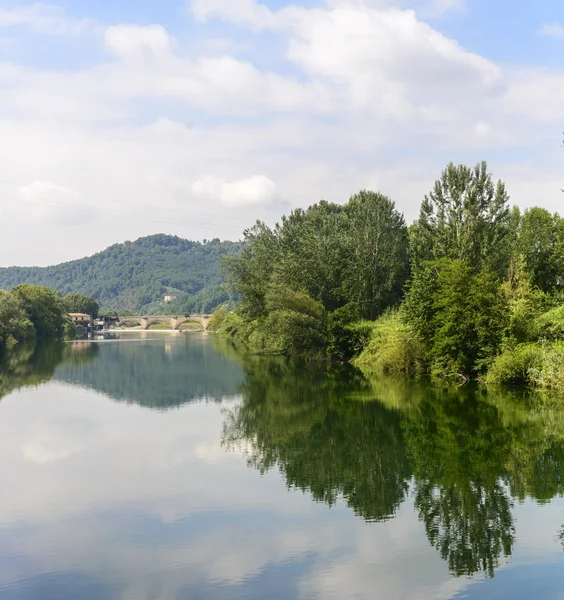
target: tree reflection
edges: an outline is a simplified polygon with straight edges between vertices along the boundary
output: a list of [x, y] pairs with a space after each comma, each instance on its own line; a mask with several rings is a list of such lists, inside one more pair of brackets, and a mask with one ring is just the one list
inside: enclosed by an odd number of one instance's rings
[[58, 368], [55, 379], [100, 392], [117, 401], [130, 403], [157, 410], [166, 410], [177, 407], [197, 399], [220, 401], [237, 393], [237, 388], [244, 376], [240, 364], [224, 353], [219, 352], [204, 338], [188, 336], [172, 338], [125, 341], [86, 345], [98, 351], [95, 368], [85, 369], [78, 363], [67, 363]]
[[41, 385], [51, 380], [57, 367], [62, 364], [83, 364], [91, 360], [96, 356], [97, 350], [89, 345], [83, 345], [79, 348], [76, 344], [65, 344], [61, 343], [47, 344], [19, 344], [13, 349], [4, 354], [0, 359], [0, 399], [16, 390], [31, 386]]
[[424, 524], [427, 536], [456, 577], [481, 572], [493, 577], [501, 559], [511, 555], [515, 537], [515, 524], [512, 510], [514, 499], [534, 498], [543, 503], [564, 492], [564, 409], [523, 393], [487, 392], [479, 388], [444, 390], [425, 383], [414, 384], [402, 380], [384, 379], [368, 382], [357, 372], [346, 369], [329, 370], [287, 362], [242, 358], [246, 375], [241, 406], [226, 412], [222, 444], [244, 451], [250, 465], [263, 472], [276, 466], [286, 479], [287, 485], [309, 492], [315, 500], [333, 505], [341, 495], [358, 516], [372, 521], [392, 517], [405, 499], [412, 481], [415, 510]]
[[245, 365], [247, 377], [242, 389], [244, 400], [240, 406], [227, 412], [222, 443], [229, 448], [237, 447], [244, 450], [251, 465], [263, 472], [277, 465], [289, 486], [310, 492], [315, 500], [333, 505], [341, 494], [356, 514], [370, 520], [381, 520], [392, 516], [407, 495], [410, 471], [398, 413], [377, 403], [351, 402], [346, 400], [353, 392], [360, 396], [369, 391], [356, 372], [345, 369], [329, 372], [312, 366], [298, 367], [284, 361], [247, 360]]

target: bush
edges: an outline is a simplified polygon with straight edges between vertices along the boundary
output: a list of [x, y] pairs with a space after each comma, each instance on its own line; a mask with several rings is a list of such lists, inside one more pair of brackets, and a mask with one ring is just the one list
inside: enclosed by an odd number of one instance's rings
[[497, 357], [493, 363], [486, 377], [486, 382], [490, 384], [523, 384], [540, 389], [564, 392], [564, 342], [544, 342], [536, 343], [522, 344], [513, 349], [507, 350]]
[[555, 342], [553, 343], [546, 343], [542, 345], [543, 358], [539, 367], [534, 366], [530, 369], [531, 381], [534, 386], [541, 389], [556, 391], [564, 393], [564, 342]]
[[400, 311], [393, 311], [385, 314], [372, 324], [372, 331], [369, 343], [360, 356], [353, 362], [364, 371], [375, 373], [398, 374], [402, 373], [409, 374], [415, 374], [424, 372], [423, 353], [423, 346], [417, 339], [412, 329], [405, 321]]
[[563, 304], [539, 316], [535, 321], [535, 330], [539, 339], [556, 340], [564, 340], [564, 304]]
[[537, 368], [542, 364], [543, 358], [543, 348], [538, 344], [532, 343], [518, 345], [514, 348], [505, 351], [495, 359], [490, 368], [485, 379], [487, 383], [494, 384], [515, 385], [513, 384], [528, 385], [531, 383], [531, 370]]
[[358, 338], [357, 331], [352, 327], [354, 323], [359, 321], [360, 317], [360, 312], [355, 304], [351, 303], [340, 308], [329, 314], [328, 321], [328, 354], [333, 357], [340, 360], [348, 360], [358, 353], [361, 342]]

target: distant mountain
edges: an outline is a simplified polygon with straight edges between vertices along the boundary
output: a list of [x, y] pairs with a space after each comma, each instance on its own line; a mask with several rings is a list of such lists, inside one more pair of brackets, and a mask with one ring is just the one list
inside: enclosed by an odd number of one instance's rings
[[[221, 255], [238, 253], [241, 244], [232, 242], [222, 242], [218, 239], [203, 243], [185, 240], [176, 236], [157, 234], [121, 244], [116, 244], [93, 256], [49, 267], [18, 267], [0, 268], [0, 289], [10, 289], [22, 283], [47, 286], [64, 294], [76, 291], [93, 296], [105, 311], [137, 312], [159, 314], [181, 312], [209, 312], [222, 303], [233, 299], [224, 289], [220, 266]], [[164, 303], [165, 295], [176, 297], [171, 303]]]

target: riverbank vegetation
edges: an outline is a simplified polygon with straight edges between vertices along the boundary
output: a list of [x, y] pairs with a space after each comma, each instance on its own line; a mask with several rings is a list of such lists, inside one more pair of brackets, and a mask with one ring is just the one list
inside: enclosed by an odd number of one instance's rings
[[0, 289], [0, 352], [15, 346], [18, 342], [35, 340], [44, 341], [54, 341], [61, 340], [66, 337], [75, 337], [75, 327], [69, 317], [68, 312], [82, 312], [89, 309], [96, 313], [98, 309], [97, 304], [92, 298], [78, 294], [71, 294], [65, 297], [43, 286], [33, 286], [24, 284], [16, 287], [9, 292]]
[[564, 392], [564, 218], [536, 206], [523, 212], [511, 206], [504, 183], [493, 179], [484, 161], [473, 168], [449, 163], [422, 202], [418, 219], [409, 228], [389, 197], [363, 190], [342, 205], [322, 201], [305, 210], [296, 209], [272, 229], [260, 222], [246, 232], [243, 252], [224, 261], [229, 285], [242, 298], [236, 310], [219, 309], [209, 326], [255, 353], [352, 360], [365, 371], [430, 375], [461, 381], [480, 379], [492, 384], [516, 383]]

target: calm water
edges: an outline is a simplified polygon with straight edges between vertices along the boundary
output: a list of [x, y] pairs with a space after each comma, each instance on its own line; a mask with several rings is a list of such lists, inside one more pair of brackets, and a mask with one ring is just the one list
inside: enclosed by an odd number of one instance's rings
[[384, 599], [564, 599], [564, 409], [547, 399], [543, 404], [517, 394], [481, 392], [468, 387], [455, 392], [390, 380], [367, 381], [351, 370], [326, 371], [243, 357], [203, 334], [164, 336], [150, 334], [142, 341], [129, 334], [120, 340], [23, 350], [0, 369], [0, 599], [5, 600], [112, 600], [356, 598]]

